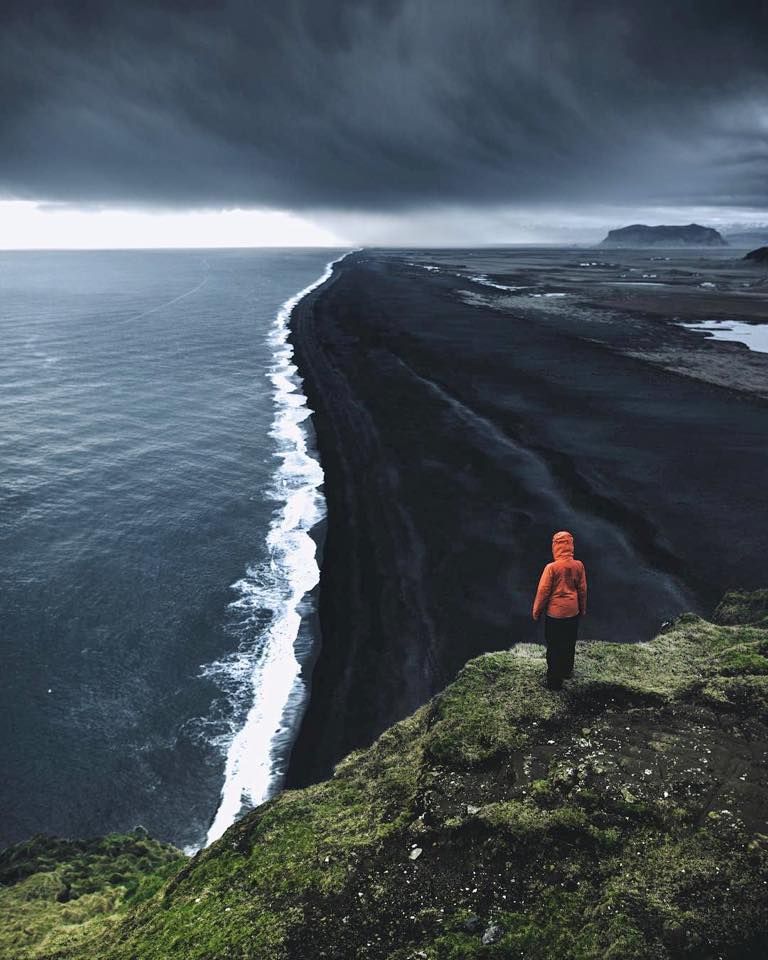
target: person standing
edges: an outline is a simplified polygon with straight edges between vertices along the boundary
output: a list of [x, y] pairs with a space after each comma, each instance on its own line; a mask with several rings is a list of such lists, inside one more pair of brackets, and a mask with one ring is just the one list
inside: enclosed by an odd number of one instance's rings
[[574, 539], [569, 531], [559, 531], [553, 535], [552, 542], [553, 561], [545, 566], [540, 578], [532, 609], [532, 617], [535, 622], [545, 612], [545, 633], [547, 669], [546, 685], [550, 689], [557, 690], [562, 689], [562, 680], [572, 676], [579, 621], [586, 613], [587, 584], [584, 563], [574, 558]]

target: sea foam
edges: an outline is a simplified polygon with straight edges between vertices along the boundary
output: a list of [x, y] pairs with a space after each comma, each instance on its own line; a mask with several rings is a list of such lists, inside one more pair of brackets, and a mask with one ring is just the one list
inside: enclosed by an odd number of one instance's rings
[[238, 595], [230, 609], [252, 636], [232, 655], [203, 667], [201, 675], [211, 678], [228, 693], [237, 714], [242, 718], [242, 704], [249, 703], [245, 719], [220, 742], [226, 754], [224, 780], [218, 808], [207, 835], [206, 846], [216, 840], [245, 810], [263, 803], [279, 789], [285, 772], [280, 759], [285, 759], [304, 711], [307, 690], [296, 648], [302, 624], [311, 608], [307, 595], [320, 581], [315, 542], [309, 533], [325, 514], [325, 503], [319, 487], [323, 482], [323, 471], [311, 450], [308, 420], [312, 413], [303, 394], [289, 339], [289, 322], [293, 310], [302, 298], [330, 278], [334, 264], [345, 258], [346, 254], [328, 263], [321, 277], [285, 302], [279, 310], [269, 335], [275, 360], [268, 375], [273, 387], [275, 413], [270, 435], [276, 441], [278, 462], [269, 496], [279, 502], [266, 538], [266, 560], [246, 571], [246, 575], [233, 586]]
[[[478, 274], [480, 275], [470, 276], [469, 280], [478, 284], [506, 291], [516, 291], [526, 289], [526, 286], [512, 285], [503, 285], [490, 280], [485, 274]], [[457, 274], [457, 276], [462, 276], [461, 274]]]

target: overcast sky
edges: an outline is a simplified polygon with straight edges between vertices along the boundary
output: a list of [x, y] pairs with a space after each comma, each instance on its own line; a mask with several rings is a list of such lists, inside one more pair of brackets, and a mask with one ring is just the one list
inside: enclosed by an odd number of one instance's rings
[[724, 222], [768, 219], [768, 0], [251, 0], [3, 1], [0, 27], [0, 199], [136, 210], [133, 215], [230, 208], [280, 211], [332, 242], [411, 242], [432, 234], [493, 242], [532, 232], [540, 239], [609, 226], [647, 211], [684, 223], [703, 211]]

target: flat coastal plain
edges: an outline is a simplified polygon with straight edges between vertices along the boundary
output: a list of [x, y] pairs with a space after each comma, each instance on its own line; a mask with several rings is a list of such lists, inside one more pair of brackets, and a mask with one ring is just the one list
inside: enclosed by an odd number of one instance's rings
[[469, 657], [540, 637], [541, 627], [529, 619], [532, 597], [555, 530], [569, 529], [587, 569], [590, 593], [581, 639], [626, 642], [649, 640], [666, 620], [687, 609], [706, 615], [727, 589], [765, 587], [765, 518], [768, 506], [768, 353], [720, 337], [746, 330], [758, 347], [768, 331], [768, 272], [741, 262], [742, 251], [509, 248], [494, 250], [363, 250], [338, 263], [330, 280], [296, 306], [291, 337], [314, 419], [328, 510], [319, 598], [322, 643], [314, 669], [309, 706], [290, 762], [289, 787], [323, 778], [338, 759], [417, 707], [449, 682]]

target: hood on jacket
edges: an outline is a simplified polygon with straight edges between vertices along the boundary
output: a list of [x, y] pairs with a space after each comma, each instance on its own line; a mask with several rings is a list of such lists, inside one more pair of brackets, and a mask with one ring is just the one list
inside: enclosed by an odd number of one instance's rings
[[552, 542], [552, 552], [554, 560], [573, 558], [574, 548], [574, 542], [572, 534], [567, 531], [559, 531], [553, 535]]

